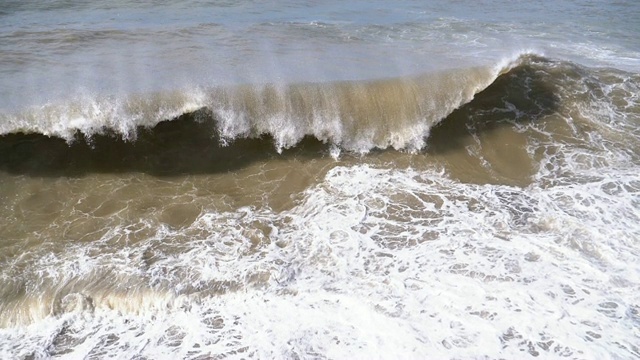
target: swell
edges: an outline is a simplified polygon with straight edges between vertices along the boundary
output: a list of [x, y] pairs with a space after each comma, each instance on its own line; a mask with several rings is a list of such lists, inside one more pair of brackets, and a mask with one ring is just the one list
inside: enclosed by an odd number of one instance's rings
[[[300, 156], [315, 157], [342, 150], [359, 153], [392, 147], [411, 151], [426, 148], [427, 153], [445, 153], [464, 145], [470, 122], [477, 120], [486, 131], [513, 122], [533, 121], [557, 112], [563, 117], [576, 119], [576, 112], [599, 105], [620, 112], [627, 121], [637, 118], [638, 76], [609, 69], [591, 69], [534, 55], [522, 55], [494, 67], [465, 69], [413, 77], [366, 81], [278, 85], [241, 86], [184, 92], [160, 93], [148, 96], [133, 96], [124, 101], [108, 99], [71, 103], [61, 106], [49, 105], [17, 115], [0, 115], [0, 171], [43, 176], [71, 176], [93, 173], [143, 172], [155, 175], [225, 172], [274, 157]], [[627, 124], [609, 125], [626, 128], [634, 124]]]
[[105, 97], [87, 96], [58, 103], [48, 103], [37, 107], [0, 114], [0, 134], [33, 133], [60, 138], [72, 143], [80, 135], [88, 138], [102, 134], [110, 134], [128, 141], [136, 140], [140, 128], [152, 128], [162, 121], [176, 119], [186, 114], [206, 110], [208, 119], [199, 120], [214, 122], [212, 126], [224, 144], [240, 138], [259, 138], [265, 135], [273, 138], [277, 150], [293, 147], [307, 135], [350, 151], [365, 152], [375, 148], [421, 149], [431, 128], [457, 108], [471, 101], [475, 95], [495, 81], [499, 76], [527, 63], [530, 56], [520, 55], [491, 66], [460, 69], [415, 76], [365, 81], [343, 81], [323, 83], [265, 84], [207, 88], [197, 88], [147, 94], [137, 94], [124, 97]]
[[[5, 135], [0, 136], [0, 169], [8, 172], [44, 176], [71, 176], [93, 173], [143, 172], [155, 175], [173, 175], [224, 172], [276, 156], [318, 157], [340, 149], [362, 153], [378, 148], [389, 148], [415, 150], [423, 148], [430, 133], [428, 151], [446, 152], [466, 132], [465, 122], [476, 113], [502, 107], [505, 96], [525, 99], [532, 90], [534, 97], [529, 105], [519, 102], [521, 110], [533, 113], [531, 118], [555, 111], [557, 104], [555, 95], [539, 77], [536, 64], [549, 60], [532, 56], [522, 56], [494, 68], [477, 68], [412, 78], [320, 84], [295, 84], [279, 88], [269, 84], [258, 88], [247, 86], [210, 90], [207, 96], [189, 97], [185, 93], [163, 94], [143, 100], [130, 98], [129, 103], [111, 107], [120, 109], [109, 115], [95, 109], [92, 116], [82, 116], [69, 120], [68, 111], [41, 109], [39, 113], [52, 115], [47, 122], [38, 122], [33, 113], [21, 128], [16, 120], [9, 126], [4, 118]], [[125, 117], [114, 115], [126, 109], [132, 115], [127, 122]], [[445, 119], [442, 126], [435, 126]]]

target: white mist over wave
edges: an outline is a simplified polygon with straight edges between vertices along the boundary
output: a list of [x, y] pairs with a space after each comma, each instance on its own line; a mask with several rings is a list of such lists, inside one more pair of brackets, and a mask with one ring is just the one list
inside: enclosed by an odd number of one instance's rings
[[60, 137], [71, 143], [79, 133], [89, 138], [94, 135], [111, 132], [133, 142], [139, 127], [150, 128], [165, 120], [171, 120], [206, 107], [213, 116], [218, 133], [224, 143], [240, 138], [268, 136], [273, 137], [277, 150], [293, 147], [308, 135], [351, 151], [366, 152], [375, 148], [388, 148], [416, 150], [424, 147], [430, 129], [457, 108], [471, 101], [475, 95], [495, 81], [497, 77], [527, 62], [531, 52], [523, 51], [497, 61], [493, 66], [472, 67], [399, 78], [321, 83], [261, 84], [214, 88], [196, 88], [177, 91], [130, 95], [123, 97], [97, 97], [86, 95], [60, 103], [51, 103], [12, 114], [0, 114], [0, 134], [23, 132]]

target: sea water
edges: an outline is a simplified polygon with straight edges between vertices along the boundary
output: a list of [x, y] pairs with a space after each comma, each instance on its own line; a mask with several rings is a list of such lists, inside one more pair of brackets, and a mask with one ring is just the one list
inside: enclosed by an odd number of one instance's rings
[[628, 359], [640, 357], [640, 20], [640, 4], [634, 1], [459, 1], [444, 2], [321, 1], [116, 1], [106, 4], [60, 1], [3, 1], [0, 13], [0, 358], [128, 358], [132, 359], [307, 358], [529, 358]]

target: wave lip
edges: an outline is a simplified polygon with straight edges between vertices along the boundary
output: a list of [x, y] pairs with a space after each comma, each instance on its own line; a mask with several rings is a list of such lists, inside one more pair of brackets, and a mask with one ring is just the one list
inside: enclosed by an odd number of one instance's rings
[[127, 140], [135, 140], [138, 127], [150, 128], [162, 121], [176, 119], [182, 115], [204, 108], [210, 114], [223, 144], [239, 138], [258, 138], [266, 135], [272, 137], [278, 150], [292, 147], [308, 135], [350, 151], [365, 152], [375, 148], [388, 148], [414, 150], [422, 148], [431, 128], [457, 108], [471, 101], [477, 93], [485, 89], [501, 75], [526, 62], [529, 56], [527, 52], [502, 60], [495, 65], [451, 70], [414, 76], [362, 81], [343, 81], [320, 83], [267, 84], [244, 85], [133, 95], [126, 97], [108, 97], [94, 98], [89, 96], [61, 103], [49, 104], [12, 114], [0, 114], [0, 134], [19, 133], [35, 133], [62, 138], [70, 142], [79, 134], [89, 137], [98, 134], [113, 133]]

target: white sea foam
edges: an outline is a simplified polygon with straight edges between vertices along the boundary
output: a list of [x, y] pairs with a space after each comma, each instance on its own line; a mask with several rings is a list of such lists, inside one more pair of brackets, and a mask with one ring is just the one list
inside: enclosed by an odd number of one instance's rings
[[[309, 190], [295, 208], [278, 214], [266, 208], [242, 208], [234, 212], [204, 212], [189, 229], [177, 231], [162, 226], [144, 243], [109, 250], [98, 243], [71, 246], [63, 253], [36, 261], [32, 269], [46, 269], [40, 280], [67, 284], [105, 272], [127, 281], [108, 288], [85, 286], [83, 293], [62, 295], [74, 287], [60, 286], [56, 308], [63, 309], [46, 318], [0, 330], [0, 353], [7, 358], [31, 354], [45, 358], [65, 349], [71, 357], [196, 356], [340, 358], [348, 357], [385, 358], [520, 357], [524, 354], [586, 358], [626, 358], [639, 356], [640, 297], [635, 289], [640, 285], [637, 244], [640, 233], [640, 178], [637, 171], [598, 171], [598, 178], [550, 186], [539, 181], [526, 188], [458, 183], [435, 170], [385, 169], [361, 165], [331, 169], [322, 183]], [[567, 156], [565, 165], [570, 171], [583, 172], [575, 157]], [[99, 257], [91, 248], [101, 247]]]

